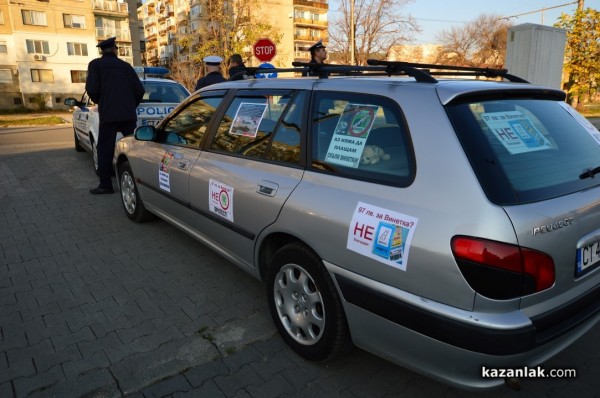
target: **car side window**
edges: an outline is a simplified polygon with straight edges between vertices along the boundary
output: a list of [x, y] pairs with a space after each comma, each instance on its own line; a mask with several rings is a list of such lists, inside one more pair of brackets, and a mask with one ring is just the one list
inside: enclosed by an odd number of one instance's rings
[[[260, 93], [254, 94], [246, 92], [233, 100], [219, 124], [211, 149], [216, 151], [230, 153], [248, 157], [295, 163], [300, 162], [300, 124], [305, 95], [295, 95], [289, 91], [283, 92], [272, 91], [268, 92], [261, 91]], [[292, 100], [296, 97], [297, 101]]]
[[176, 116], [166, 122], [158, 136], [157, 142], [175, 145], [180, 145], [198, 148], [201, 141], [208, 127], [208, 124], [223, 98], [222, 96], [199, 98], [180, 111]]
[[349, 177], [388, 183], [393, 185], [408, 186], [414, 177], [414, 155], [399, 106], [393, 101], [385, 97], [333, 92], [317, 92], [313, 101], [314, 105], [311, 117], [312, 123], [311, 133], [312, 137], [312, 168], [320, 171], [334, 173]]

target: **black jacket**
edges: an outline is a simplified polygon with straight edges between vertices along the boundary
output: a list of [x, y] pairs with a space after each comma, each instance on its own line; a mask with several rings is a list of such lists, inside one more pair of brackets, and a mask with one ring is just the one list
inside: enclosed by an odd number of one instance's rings
[[222, 76], [220, 72], [216, 71], [215, 72], [211, 72], [197, 81], [194, 91], [195, 91], [201, 88], [214, 84], [227, 81], [226, 80], [223, 76]]
[[230, 68], [229, 71], [230, 80], [232, 81], [239, 80], [243, 80], [247, 70], [246, 66], [242, 64], [241, 66], [238, 66]]
[[94, 59], [89, 63], [85, 88], [89, 96], [98, 106], [100, 124], [131, 121], [137, 121], [137, 113], [136, 109], [143, 97], [145, 89], [132, 66], [111, 53], [104, 53], [101, 58]]

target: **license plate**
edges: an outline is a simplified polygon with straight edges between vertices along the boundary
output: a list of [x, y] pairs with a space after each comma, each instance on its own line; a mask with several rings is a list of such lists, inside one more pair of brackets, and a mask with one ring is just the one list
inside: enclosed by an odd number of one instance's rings
[[595, 242], [577, 250], [577, 261], [576, 265], [575, 276], [579, 276], [595, 268], [600, 265], [600, 242]]
[[142, 125], [154, 126], [158, 124], [161, 121], [159, 120], [153, 120], [143, 119], [142, 121]]

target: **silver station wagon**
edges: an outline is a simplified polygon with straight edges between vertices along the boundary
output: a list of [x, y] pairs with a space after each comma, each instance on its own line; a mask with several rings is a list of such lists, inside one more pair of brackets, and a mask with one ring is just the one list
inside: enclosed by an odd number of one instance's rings
[[[502, 70], [463, 68], [457, 71], [445, 66], [371, 61], [369, 66], [299, 66], [278, 71], [280, 78], [243, 80], [212, 85], [193, 94], [156, 126], [143, 126], [117, 144], [114, 163], [125, 214], [138, 223], [156, 215], [184, 230], [266, 284], [268, 302], [274, 323], [290, 348], [309, 360], [325, 360], [356, 346], [428, 376], [459, 387], [477, 389], [496, 387], [505, 381], [501, 378], [485, 378], [481, 369], [522, 368], [540, 365], [583, 335], [600, 320], [600, 141], [600, 132], [566, 103], [563, 91], [532, 85]], [[443, 78], [443, 74], [477, 76], [481, 79]], [[314, 76], [281, 78], [285, 74]]]

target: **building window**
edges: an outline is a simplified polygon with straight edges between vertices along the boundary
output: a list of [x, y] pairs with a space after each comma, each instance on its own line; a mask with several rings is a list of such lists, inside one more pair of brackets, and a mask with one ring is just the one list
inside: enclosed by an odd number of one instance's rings
[[85, 83], [86, 81], [87, 75], [87, 71], [77, 70], [71, 70], [71, 79], [72, 83]]
[[47, 26], [47, 22], [46, 13], [44, 12], [28, 10], [22, 10], [22, 14], [23, 24], [28, 25], [34, 25]]
[[64, 26], [68, 28], [81, 29], [85, 29], [85, 17], [81, 15], [63, 14], [63, 18]]
[[0, 40], [0, 53], [2, 53], [6, 54], [7, 52], [7, 46], [6, 41], [4, 41]]
[[87, 44], [83, 43], [79, 43], [67, 42], [67, 48], [69, 57], [70, 56], [86, 56], [88, 55]]
[[31, 69], [31, 76], [32, 82], [54, 82], [53, 71], [50, 69]]
[[13, 101], [14, 105], [23, 105], [22, 99], [18, 97], [13, 97]]
[[48, 41], [34, 40], [26, 40], [27, 53], [31, 54], [50, 54]]
[[13, 82], [12, 77], [12, 71], [9, 69], [0, 69], [0, 83], [11, 83]]

